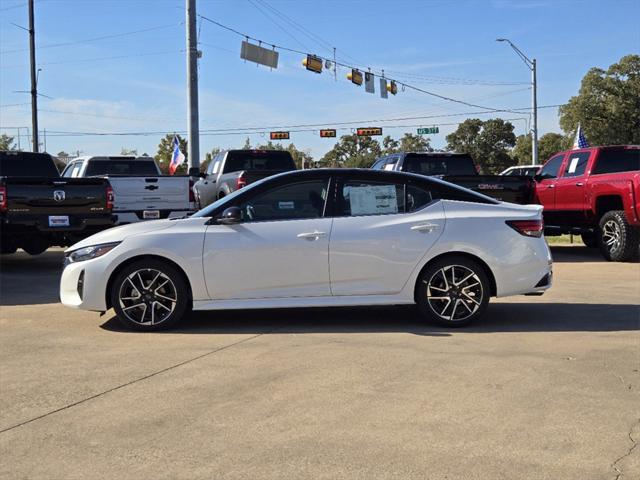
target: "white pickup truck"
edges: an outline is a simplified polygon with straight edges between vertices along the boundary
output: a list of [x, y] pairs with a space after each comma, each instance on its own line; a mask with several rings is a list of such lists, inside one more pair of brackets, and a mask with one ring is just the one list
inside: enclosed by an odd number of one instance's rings
[[187, 176], [163, 176], [153, 157], [115, 156], [84, 156], [71, 160], [62, 173], [62, 177], [76, 178], [81, 177], [107, 177], [115, 195], [113, 213], [117, 218], [116, 224], [124, 224], [147, 220], [180, 217], [193, 213], [196, 209], [192, 180]]

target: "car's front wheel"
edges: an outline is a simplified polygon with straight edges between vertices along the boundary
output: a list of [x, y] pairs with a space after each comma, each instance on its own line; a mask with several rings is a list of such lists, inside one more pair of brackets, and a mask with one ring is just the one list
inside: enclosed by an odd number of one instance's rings
[[111, 285], [111, 304], [115, 310], [119, 321], [127, 328], [142, 331], [154, 331], [168, 328], [176, 324], [191, 308], [188, 286], [181, 273], [174, 267], [168, 263], [154, 259], [143, 259], [127, 266], [118, 273]]
[[490, 294], [490, 283], [484, 270], [477, 262], [462, 256], [451, 255], [440, 259], [431, 264], [422, 272], [418, 281], [416, 296], [416, 302], [422, 314], [429, 319], [445, 326], [452, 327], [459, 327], [467, 325], [482, 316], [485, 312], [488, 305]]

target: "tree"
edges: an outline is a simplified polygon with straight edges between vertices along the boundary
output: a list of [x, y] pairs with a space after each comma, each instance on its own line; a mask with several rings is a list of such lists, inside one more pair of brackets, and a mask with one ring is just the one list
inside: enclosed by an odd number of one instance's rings
[[298, 169], [306, 168], [310, 168], [313, 161], [313, 158], [310, 153], [309, 149], [303, 151], [296, 148], [294, 144], [290, 143], [286, 148], [278, 143], [274, 143], [268, 140], [267, 144], [259, 145], [255, 148], [262, 150], [283, 150], [288, 151], [291, 155]]
[[382, 154], [385, 155], [396, 153], [399, 151], [400, 142], [392, 138], [392, 137], [388, 135], [383, 138], [382, 145]]
[[[178, 135], [168, 134], [162, 138], [158, 146], [158, 151], [155, 158], [158, 163], [161, 170], [164, 174], [167, 174], [169, 170], [169, 166], [173, 153], [173, 142], [174, 136], [177, 136], [179, 143], [181, 152], [185, 155], [185, 163], [187, 158], [187, 140]], [[180, 165], [175, 173], [182, 174], [186, 173], [187, 169], [186, 165]]]
[[571, 98], [559, 111], [561, 127], [567, 135], [573, 136], [579, 123], [589, 143], [595, 145], [626, 144], [640, 144], [640, 55], [628, 55], [621, 58], [619, 62], [612, 65], [606, 70], [592, 67], [583, 78], [578, 95]]
[[131, 149], [124, 147], [122, 147], [121, 150], [120, 155], [125, 156], [138, 156], [138, 150], [136, 149]]
[[367, 136], [362, 137], [352, 134], [352, 135], [343, 135], [330, 151], [326, 153], [320, 161], [321, 165], [327, 167], [347, 167], [368, 168], [373, 164], [376, 157], [380, 156], [382, 152], [379, 142]]
[[448, 149], [460, 153], [469, 153], [485, 173], [498, 173], [514, 163], [509, 153], [516, 143], [513, 124], [498, 118], [484, 121], [477, 119], [468, 119], [461, 123], [455, 132], [447, 135]]
[[[572, 139], [557, 133], [549, 133], [543, 135], [538, 141], [538, 153], [539, 163], [542, 164], [554, 154], [561, 151], [571, 148]], [[532, 160], [532, 147], [531, 134], [517, 136], [516, 143], [511, 155], [518, 165], [530, 165]]]
[[402, 152], [428, 152], [433, 151], [430, 145], [430, 139], [422, 137], [422, 136], [409, 133], [405, 133], [400, 140], [396, 140], [389, 136], [385, 136], [382, 142], [382, 154], [384, 155]]
[[16, 146], [14, 142], [14, 137], [5, 134], [1, 134], [0, 137], [0, 151], [11, 151], [16, 150]]
[[200, 165], [200, 170], [201, 172], [205, 172], [208, 167], [208, 165], [214, 157], [220, 153], [221, 149], [218, 147], [214, 147], [211, 151], [206, 153], [205, 155], [205, 159]]
[[249, 137], [246, 137], [244, 144], [242, 148], [243, 149], [251, 149], [251, 143]]
[[65, 158], [70, 157], [70, 154], [63, 150], [56, 154], [57, 157], [60, 157]]

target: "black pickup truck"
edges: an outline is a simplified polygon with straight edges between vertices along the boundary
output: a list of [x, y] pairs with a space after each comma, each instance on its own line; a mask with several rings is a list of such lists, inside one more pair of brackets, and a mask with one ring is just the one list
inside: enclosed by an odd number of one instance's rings
[[109, 181], [103, 178], [61, 178], [51, 155], [26, 152], [10, 152], [0, 151], [0, 252], [4, 254], [14, 253], [19, 247], [32, 255], [40, 254], [52, 245], [68, 246], [88, 236], [113, 225], [112, 210], [114, 197]]
[[461, 154], [441, 152], [430, 152], [418, 153], [404, 152], [381, 157], [376, 160], [371, 168], [381, 170], [404, 171], [429, 176], [435, 176], [443, 180], [484, 194], [502, 201], [521, 204], [528, 204], [533, 202], [535, 185], [532, 177], [518, 176], [480, 175], [471, 156], [467, 154]]

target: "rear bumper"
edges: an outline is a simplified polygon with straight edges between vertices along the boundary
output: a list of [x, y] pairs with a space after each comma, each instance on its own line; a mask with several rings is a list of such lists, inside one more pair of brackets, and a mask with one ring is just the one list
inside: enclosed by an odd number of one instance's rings
[[[139, 222], [149, 220], [144, 218], [144, 210], [122, 210], [118, 211], [114, 211], [115, 225], [119, 225]], [[178, 218], [186, 215], [190, 215], [196, 212], [196, 210], [171, 210], [153, 209], [154, 211], [158, 210], [159, 214], [158, 220], [159, 219]]]
[[0, 232], [3, 242], [13, 243], [19, 246], [22, 242], [36, 237], [41, 239], [44, 238], [64, 245], [64, 239], [67, 237], [74, 240], [70, 243], [75, 243], [78, 239], [89, 236], [113, 226], [115, 219], [112, 215], [106, 216], [83, 218], [69, 216], [69, 226], [61, 227], [50, 227], [48, 224], [48, 215], [41, 215], [30, 217], [6, 217], [1, 219], [0, 224]]

